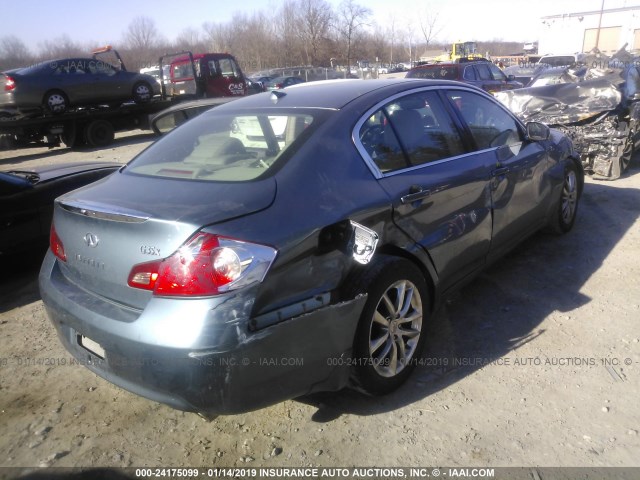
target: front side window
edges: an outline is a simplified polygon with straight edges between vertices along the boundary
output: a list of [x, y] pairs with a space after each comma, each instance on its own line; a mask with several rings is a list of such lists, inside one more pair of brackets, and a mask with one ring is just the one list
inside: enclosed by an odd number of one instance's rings
[[272, 114], [258, 112], [226, 113], [210, 112], [199, 116], [173, 131], [155, 143], [132, 161], [128, 166], [124, 173], [195, 180], [231, 182], [248, 181], [263, 175], [297, 142], [304, 141], [305, 133], [310, 133], [318, 122], [314, 115], [297, 112]]
[[110, 76], [115, 75], [116, 71], [112, 66], [106, 63], [99, 61], [95, 61], [93, 62], [89, 62], [88, 66], [90, 74], [105, 76]]
[[493, 64], [488, 64], [491, 73], [494, 80], [505, 81], [507, 80], [506, 76], [497, 66]]
[[238, 76], [238, 69], [233, 60], [228, 58], [224, 58], [219, 60], [220, 70], [223, 76], [228, 77]]
[[425, 91], [398, 98], [381, 107], [368, 117], [359, 129], [359, 141], [368, 155], [382, 173], [386, 173], [440, 160], [455, 156], [464, 152], [462, 140], [449, 115], [444, 108], [435, 91]]
[[514, 144], [522, 141], [522, 134], [517, 121], [497, 104], [489, 99], [473, 92], [459, 90], [447, 92], [447, 95], [466, 123], [472, 135], [479, 150]]

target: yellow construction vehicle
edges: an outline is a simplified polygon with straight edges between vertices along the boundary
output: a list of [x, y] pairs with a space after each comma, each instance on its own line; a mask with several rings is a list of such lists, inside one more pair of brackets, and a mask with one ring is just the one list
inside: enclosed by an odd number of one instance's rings
[[466, 41], [468, 42], [456, 42], [452, 44], [452, 47], [450, 52], [442, 54], [434, 59], [437, 62], [456, 62], [460, 60], [460, 58], [473, 59], [479, 59], [483, 58], [481, 54], [477, 53], [477, 42]]

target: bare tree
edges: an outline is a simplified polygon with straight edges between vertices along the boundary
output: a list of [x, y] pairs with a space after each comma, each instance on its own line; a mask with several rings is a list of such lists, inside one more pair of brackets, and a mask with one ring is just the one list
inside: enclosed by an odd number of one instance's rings
[[197, 30], [191, 27], [188, 27], [180, 32], [174, 43], [174, 50], [189, 50], [193, 52], [206, 51], [206, 41], [203, 34]]
[[34, 61], [32, 54], [23, 42], [17, 37], [13, 35], [1, 37], [0, 40], [0, 71], [25, 66], [27, 66]]
[[393, 64], [394, 58], [394, 53], [395, 45], [398, 33], [396, 26], [396, 19], [395, 15], [392, 15], [389, 25], [388, 30], [388, 35], [390, 42], [390, 63]]
[[89, 53], [81, 46], [72, 40], [68, 35], [65, 34], [61, 36], [39, 44], [39, 53], [38, 57], [43, 60], [80, 56], [85, 56]]
[[228, 25], [220, 23], [209, 22], [205, 22], [202, 27], [205, 33], [206, 41], [208, 46], [208, 50], [215, 52], [229, 50], [229, 31], [230, 29]]
[[424, 37], [426, 44], [425, 48], [429, 49], [429, 46], [440, 32], [442, 28], [438, 23], [439, 12], [435, 11], [426, 11], [418, 12], [418, 17], [419, 27]]
[[303, 63], [301, 59], [301, 53], [302, 49], [300, 48], [299, 37], [296, 32], [299, 27], [298, 21], [297, 8], [295, 0], [285, 0], [281, 6], [276, 17], [276, 30], [278, 38], [278, 61], [276, 66], [280, 67], [296, 65]]
[[160, 36], [153, 19], [143, 16], [137, 16], [129, 24], [125, 33], [125, 40], [127, 47], [132, 50], [145, 51], [149, 51], [159, 43]]
[[414, 61], [416, 55], [415, 48], [415, 25], [413, 19], [409, 19], [404, 23], [406, 24], [405, 29], [403, 34], [405, 41], [405, 53], [408, 54], [409, 60], [409, 64], [412, 65]]
[[322, 42], [327, 38], [333, 14], [331, 6], [324, 0], [299, 0], [297, 6], [299, 10], [298, 16], [300, 27], [298, 31], [303, 43], [306, 57], [306, 63], [310, 65], [320, 65], [319, 54]]
[[346, 45], [346, 64], [347, 72], [350, 72], [353, 45], [358, 33], [363, 27], [369, 25], [366, 23], [372, 12], [368, 7], [361, 6], [353, 1], [355, 0], [343, 0], [338, 9], [338, 15], [337, 28], [340, 36]]

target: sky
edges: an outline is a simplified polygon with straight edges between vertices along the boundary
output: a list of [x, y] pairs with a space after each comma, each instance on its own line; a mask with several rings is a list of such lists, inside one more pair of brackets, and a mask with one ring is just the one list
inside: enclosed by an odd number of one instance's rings
[[[0, 0], [0, 37], [14, 34], [35, 54], [41, 44], [66, 34], [74, 41], [84, 44], [91, 42], [97, 45], [110, 44], [117, 48], [129, 23], [135, 16], [146, 16], [153, 19], [157, 27], [168, 40], [172, 41], [186, 28], [200, 30], [203, 22], [227, 23], [237, 11], [251, 15], [255, 11], [271, 12], [277, 10], [282, 1], [272, 0], [243, 0], [239, 2], [224, 0], [104, 0], [100, 1], [82, 0]], [[400, 28], [413, 22], [416, 40], [420, 39], [421, 34], [416, 23], [417, 13], [426, 11], [438, 13], [436, 27], [439, 31], [435, 41], [476, 41], [499, 40], [524, 42], [537, 41], [540, 17], [555, 14], [600, 10], [604, 1], [605, 9], [624, 6], [640, 5], [640, 0], [404, 0], [355, 0], [361, 5], [369, 7], [373, 12], [373, 20], [384, 28], [389, 27], [392, 18]], [[335, 9], [341, 0], [327, 0]]]

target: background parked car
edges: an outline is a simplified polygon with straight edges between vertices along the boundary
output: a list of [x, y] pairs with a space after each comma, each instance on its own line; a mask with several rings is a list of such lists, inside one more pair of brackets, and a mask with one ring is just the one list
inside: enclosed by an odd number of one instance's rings
[[509, 79], [512, 75], [515, 80], [519, 82], [525, 86], [527, 86], [532, 79], [537, 73], [546, 68], [549, 68], [545, 65], [539, 65], [534, 63], [534, 64], [519, 65], [515, 65], [509, 66], [503, 69], [504, 73]]
[[262, 91], [266, 91], [266, 83], [277, 77], [273, 76], [263, 75], [259, 75], [257, 76], [253, 76], [249, 78], [253, 83], [255, 83], [259, 84], [262, 90]]
[[524, 85], [514, 79], [515, 77], [506, 75], [495, 65], [488, 61], [472, 61], [463, 63], [440, 63], [423, 65], [413, 68], [407, 73], [406, 78], [416, 78], [446, 80], [455, 80], [460, 81], [474, 85], [490, 93], [505, 90], [520, 88]]
[[13, 111], [17, 113], [40, 112], [60, 114], [74, 107], [102, 104], [119, 104], [132, 100], [138, 103], [148, 102], [160, 92], [159, 84], [152, 76], [119, 70], [107, 63], [93, 58], [68, 58], [43, 62], [34, 66], [16, 70], [8, 74], [0, 75], [0, 110]]
[[[318, 390], [336, 390], [349, 384], [374, 395], [390, 392], [407, 379], [426, 340], [424, 326], [444, 295], [538, 229], [547, 225], [559, 233], [572, 229], [582, 186], [582, 168], [567, 138], [539, 123], [525, 125], [489, 95], [458, 82], [406, 80], [350, 80], [315, 82], [282, 91], [280, 96], [256, 95], [235, 100], [200, 115], [158, 140], [120, 171], [101, 182], [57, 199], [49, 252], [40, 273], [41, 297], [65, 347], [96, 373], [143, 396], [207, 416], [245, 411]], [[260, 359], [300, 359], [266, 368]]]
[[539, 60], [538, 64], [545, 65], [551, 67], [566, 67], [579, 64], [584, 63], [588, 55], [581, 53], [576, 54], [567, 54], [555, 55], [551, 54], [542, 56]]
[[91, 163], [87, 162], [34, 168], [27, 171], [0, 171], [0, 259], [5, 259], [12, 254], [39, 248], [44, 252], [49, 236], [54, 200], [58, 196], [107, 176], [123, 165], [115, 163]]
[[305, 80], [299, 77], [293, 76], [280, 76], [282, 77], [277, 77], [270, 80], [265, 83], [265, 90], [269, 91], [271, 90], [282, 89], [292, 85], [300, 84], [305, 82]]
[[150, 123], [153, 130], [157, 135], [164, 135], [178, 126], [212, 108], [224, 104], [239, 97], [220, 97], [214, 98], [201, 99], [185, 102], [181, 102], [160, 112], [151, 119]]

